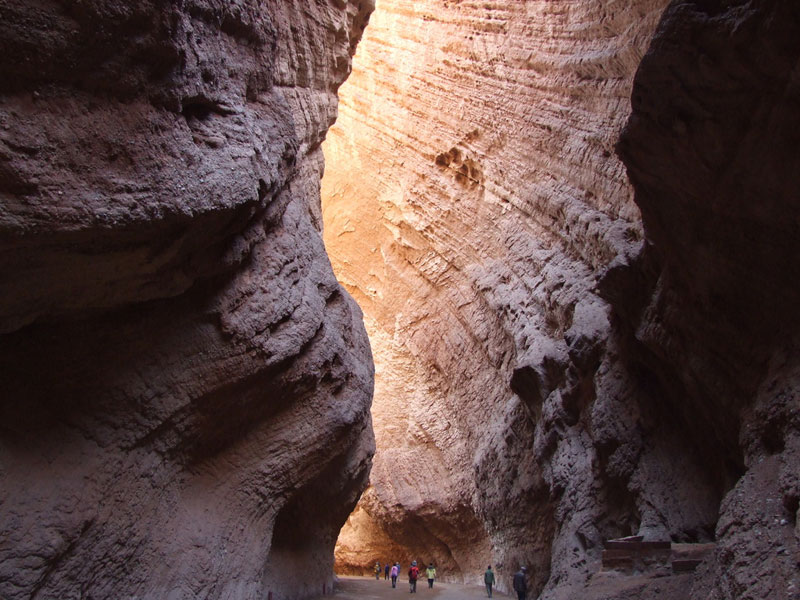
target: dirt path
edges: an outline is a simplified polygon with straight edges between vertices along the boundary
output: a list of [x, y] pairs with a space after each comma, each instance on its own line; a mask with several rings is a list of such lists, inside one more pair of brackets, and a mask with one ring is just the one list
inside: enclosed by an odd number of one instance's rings
[[[469, 586], [457, 584], [435, 582], [433, 590], [428, 588], [427, 580], [419, 579], [417, 586], [417, 593], [413, 595], [409, 594], [408, 580], [398, 580], [397, 588], [393, 589], [390, 582], [382, 579], [376, 580], [370, 577], [340, 577], [338, 586], [333, 596], [320, 596], [319, 600], [332, 598], [336, 600], [363, 600], [367, 599], [382, 600], [401, 600], [407, 598], [415, 600], [450, 600], [473, 599], [486, 599], [486, 593], [484, 588], [477, 586]], [[495, 590], [493, 597], [503, 599], [509, 597]]]

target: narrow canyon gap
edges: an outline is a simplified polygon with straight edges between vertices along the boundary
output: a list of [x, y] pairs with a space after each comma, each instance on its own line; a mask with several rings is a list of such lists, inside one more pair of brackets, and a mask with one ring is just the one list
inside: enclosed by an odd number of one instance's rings
[[[531, 567], [532, 594], [542, 598], [797, 599], [800, 450], [798, 319], [800, 223], [797, 219], [800, 15], [790, 0], [435, 0], [378, 1], [350, 82], [341, 90], [373, 5], [368, 0], [80, 0], [5, 0], [0, 6], [0, 594], [4, 598], [308, 598], [331, 586], [335, 538], [342, 570], [363, 568], [360, 557], [434, 560], [442, 576], [474, 583], [490, 561], [504, 590], [520, 564]], [[638, 563], [612, 569], [602, 555], [608, 539], [634, 534], [652, 542], [711, 544], [697, 571], [634, 575]], [[321, 240], [322, 142], [335, 117], [341, 92], [341, 120], [331, 132], [325, 195], [326, 243], [339, 278], [362, 306], [376, 363], [372, 436], [373, 361], [360, 310], [335, 279]]]
[[[369, 486], [339, 537], [336, 559], [339, 572], [362, 573], [376, 560], [433, 560], [441, 577], [480, 584], [486, 564], [496, 565], [500, 589], [508, 589], [515, 569], [528, 565], [534, 592], [544, 598], [797, 598], [800, 593], [797, 511], [800, 496], [797, 326], [798, 224], [798, 14], [791, 2], [600, 0], [504, 2], [379, 0], [354, 60], [353, 73], [340, 90], [340, 116], [325, 141], [326, 168], [322, 186], [325, 243], [338, 278], [362, 307], [376, 365], [373, 417], [377, 449]], [[699, 570], [665, 577], [625, 577], [602, 563], [604, 541], [638, 533], [644, 540], [702, 547], [707, 554]]]

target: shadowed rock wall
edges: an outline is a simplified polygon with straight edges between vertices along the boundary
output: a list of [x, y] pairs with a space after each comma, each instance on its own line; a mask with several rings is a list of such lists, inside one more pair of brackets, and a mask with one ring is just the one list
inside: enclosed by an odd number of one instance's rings
[[[800, 164], [796, 149], [800, 127], [800, 14], [793, 2], [775, 0], [764, 2], [713, 2], [673, 3], [665, 14], [652, 45], [639, 70], [633, 92], [633, 113], [618, 147], [635, 188], [649, 243], [644, 253], [655, 269], [651, 277], [653, 293], [635, 308], [640, 317], [631, 321], [638, 354], [670, 392], [670, 410], [682, 416], [692, 437], [701, 446], [708, 461], [717, 458], [720, 472], [742, 475], [723, 498], [716, 527], [717, 552], [695, 586], [694, 595], [715, 598], [800, 598], [800, 532], [797, 522], [800, 493], [800, 459], [799, 328], [800, 224], [796, 216]], [[615, 303], [629, 315], [635, 304], [618, 297]], [[720, 459], [730, 461], [727, 471]]]
[[[521, 563], [532, 567], [533, 590], [547, 598], [666, 597], [797, 597], [797, 550], [795, 325], [797, 233], [790, 190], [797, 189], [793, 153], [797, 20], [790, 2], [675, 2], [666, 14], [632, 90], [633, 77], [667, 2], [413, 2], [380, 0], [342, 95], [341, 116], [325, 144], [329, 168], [323, 183], [326, 241], [338, 277], [362, 305], [376, 360], [376, 394], [373, 411], [378, 451], [369, 488], [339, 539], [336, 565], [354, 571], [375, 560], [436, 560], [440, 576], [477, 582], [488, 561], [497, 564], [501, 590]], [[716, 556], [697, 573], [656, 580], [623, 579], [615, 590], [597, 573], [603, 540], [630, 534], [677, 542], [718, 542]], [[619, 148], [635, 185], [636, 198], [614, 149], [629, 112], [631, 93], [635, 112]], [[749, 565], [749, 551], [761, 559]]]
[[58, 597], [233, 598], [304, 597], [331, 583], [332, 551], [338, 531], [364, 488], [374, 447], [369, 416], [373, 374], [370, 351], [358, 308], [335, 281], [320, 236], [319, 182], [323, 160], [319, 144], [336, 115], [336, 90], [350, 70], [350, 58], [372, 7], [370, 1], [180, 2], [12, 2], [0, 6], [0, 377], [4, 389], [0, 403], [0, 596], [7, 599]]

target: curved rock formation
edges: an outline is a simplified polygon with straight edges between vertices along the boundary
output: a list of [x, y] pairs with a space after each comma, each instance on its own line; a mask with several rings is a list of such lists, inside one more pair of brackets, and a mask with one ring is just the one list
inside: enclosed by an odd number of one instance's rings
[[[722, 598], [796, 594], [800, 586], [789, 574], [796, 563], [796, 401], [794, 380], [795, 290], [797, 224], [787, 213], [794, 187], [791, 137], [794, 133], [797, 20], [788, 2], [676, 2], [667, 12], [633, 90], [634, 116], [619, 147], [636, 189], [636, 201], [614, 148], [629, 113], [633, 77], [667, 2], [645, 0], [487, 3], [380, 0], [355, 60], [353, 75], [341, 91], [341, 115], [325, 144], [328, 168], [323, 184], [325, 239], [338, 277], [363, 307], [376, 361], [375, 422], [377, 451], [369, 489], [340, 537], [336, 560], [342, 570], [359, 570], [375, 560], [435, 560], [441, 576], [478, 582], [487, 561], [497, 565], [501, 590], [521, 563], [533, 567], [532, 588], [543, 597], [684, 597], [712, 593]], [[717, 542], [716, 556], [698, 573], [651, 580], [625, 579], [611, 596], [600, 562], [604, 540], [634, 534], [653, 541]], [[751, 549], [763, 559], [757, 566], [744, 564]], [[742, 572], [729, 582], [723, 571], [732, 567]], [[759, 485], [772, 490], [765, 499], [755, 492]]]
[[11, 0], [0, 7], [0, 143], [0, 379], [3, 383], [0, 442], [0, 596], [7, 599], [58, 597], [228, 598], [305, 597], [331, 584], [333, 547], [338, 531], [366, 483], [373, 447], [369, 413], [373, 377], [370, 350], [357, 307], [335, 282], [320, 236], [319, 183], [323, 162], [320, 143], [337, 112], [336, 90], [350, 70], [350, 59], [372, 6], [368, 0], [293, 1], [79, 2]]
[[[597, 482], [593, 443], [583, 416], [597, 394], [591, 377], [601, 369], [614, 387], [602, 395], [611, 416], [619, 383], [607, 348], [609, 307], [594, 292], [598, 273], [618, 255], [634, 251], [642, 236], [638, 213], [613, 146], [626, 117], [632, 79], [664, 2], [589, 2], [561, 3], [541, 2], [484, 4], [380, 1], [356, 56], [353, 74], [341, 91], [340, 117], [325, 144], [328, 167], [323, 186], [327, 246], [338, 275], [364, 309], [377, 366], [373, 413], [378, 449], [370, 488], [360, 506], [380, 531], [408, 547], [407, 556], [436, 561], [443, 577], [476, 577], [490, 560], [498, 566], [502, 590], [522, 560], [534, 566], [537, 588], [548, 580], [553, 552], [554, 581], [585, 570], [587, 548], [598, 548], [602, 537], [628, 533], [638, 515], [615, 508], [619, 500]], [[349, 541], [344, 529], [340, 560]]]
[[[791, 1], [674, 3], [665, 14], [652, 45], [639, 70], [633, 92], [633, 113], [618, 146], [635, 189], [650, 244], [646, 252], [657, 266], [652, 295], [636, 307], [641, 317], [632, 321], [637, 353], [669, 390], [669, 409], [681, 418], [691, 439], [729, 480], [716, 524], [717, 550], [692, 594], [716, 598], [800, 598], [800, 532], [797, 522], [800, 493], [800, 318], [796, 308], [800, 299], [800, 224], [795, 215], [798, 177], [797, 134], [800, 129], [800, 86], [796, 78], [800, 57], [800, 13]], [[629, 313], [633, 304], [620, 299], [617, 303]]]

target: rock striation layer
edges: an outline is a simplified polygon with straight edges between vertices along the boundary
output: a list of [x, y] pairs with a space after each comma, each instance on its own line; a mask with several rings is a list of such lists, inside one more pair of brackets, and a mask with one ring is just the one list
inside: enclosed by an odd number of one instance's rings
[[[328, 168], [323, 184], [325, 239], [337, 276], [363, 307], [377, 367], [373, 412], [377, 449], [370, 487], [338, 539], [337, 567], [354, 572], [377, 560], [436, 561], [440, 576], [477, 582], [487, 563], [497, 565], [500, 589], [509, 589], [511, 575], [522, 563], [532, 567], [531, 587], [544, 598], [669, 597], [760, 597], [797, 595], [797, 483], [794, 318], [797, 224], [790, 215], [793, 157], [797, 19], [787, 2], [673, 2], [655, 32], [667, 1], [454, 2], [380, 0], [341, 95], [340, 117], [325, 144]], [[636, 534], [649, 541], [717, 543], [716, 554], [695, 573], [648, 580], [599, 571], [604, 540]], [[619, 147], [634, 186], [614, 150], [632, 106], [633, 116]], [[633, 77], [652, 38], [653, 42], [633, 87]], [[747, 565], [749, 551], [763, 559]]]
[[[615, 487], [598, 476], [597, 448], [625, 434], [617, 422], [618, 396], [626, 387], [608, 344], [610, 308], [596, 293], [598, 274], [618, 256], [636, 250], [643, 239], [639, 216], [613, 144], [628, 114], [632, 78], [665, 3], [661, 2], [450, 2], [383, 1], [378, 3], [355, 60], [354, 72], [341, 91], [340, 118], [325, 144], [328, 168], [323, 184], [326, 242], [338, 276], [364, 309], [376, 362], [376, 394], [372, 410], [378, 451], [369, 488], [361, 503], [357, 519], [404, 545], [407, 557], [435, 561], [443, 577], [475, 579], [490, 561], [497, 566], [502, 590], [522, 561], [534, 568], [534, 587], [583, 575], [602, 538], [626, 534], [640, 526], [632, 498], [624, 505]], [[712, 523], [716, 498], [675, 526], [675, 532]], [[364, 547], [363, 534], [351, 542], [345, 527], [338, 556], [345, 567], [347, 549]], [[636, 428], [635, 414], [626, 427]]]
[[365, 485], [374, 447], [369, 414], [373, 377], [371, 356], [359, 309], [335, 281], [320, 235], [319, 183], [323, 160], [320, 144], [337, 111], [337, 93], [373, 4], [369, 0], [125, 2], [98, 0], [79, 2], [10, 0], [0, 7], [0, 372], [4, 390], [0, 402], [0, 595], [4, 598], [223, 598], [306, 597], [331, 584], [333, 547], [338, 532]]

